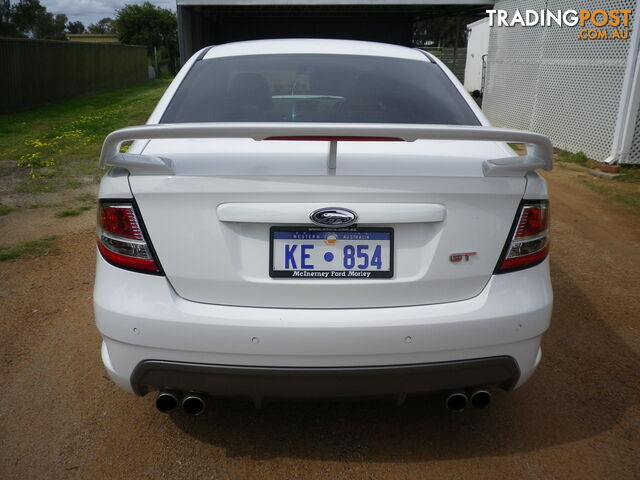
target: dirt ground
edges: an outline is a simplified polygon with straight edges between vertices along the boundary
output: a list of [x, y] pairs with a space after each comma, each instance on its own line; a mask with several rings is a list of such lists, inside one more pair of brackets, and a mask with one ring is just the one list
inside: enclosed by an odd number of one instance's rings
[[515, 393], [497, 393], [491, 408], [455, 414], [443, 410], [441, 396], [410, 400], [401, 408], [385, 402], [271, 404], [257, 411], [247, 402], [215, 401], [201, 418], [156, 413], [151, 395], [140, 399], [119, 390], [105, 377], [99, 354], [100, 339], [93, 323], [91, 303], [95, 253], [92, 212], [86, 212], [60, 231], [61, 218], [45, 222], [14, 212], [0, 218], [0, 232], [23, 240], [29, 227], [43, 237], [49, 228], [57, 228], [59, 255], [0, 262], [0, 479], [99, 479], [216, 478], [308, 479], [501, 478], [534, 478], [627, 479], [640, 477], [640, 218], [623, 212], [575, 180], [578, 173], [561, 166], [548, 175], [552, 200], [552, 274], [556, 298], [552, 326], [543, 341], [543, 362], [531, 381]]

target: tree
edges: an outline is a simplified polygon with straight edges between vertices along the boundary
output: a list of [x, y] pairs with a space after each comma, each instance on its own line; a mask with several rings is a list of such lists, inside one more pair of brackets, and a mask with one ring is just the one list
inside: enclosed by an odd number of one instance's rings
[[12, 9], [11, 7], [10, 0], [2, 0], [0, 3], [0, 21], [5, 22], [9, 22], [11, 19], [11, 13]]
[[41, 39], [45, 39], [66, 40], [65, 31], [67, 20], [67, 16], [63, 14], [53, 14], [47, 11], [45, 7], [41, 5], [39, 0], [22, 0], [13, 7], [9, 7], [9, 2], [4, 2], [3, 14], [10, 16], [10, 23], [18, 34], [17, 36], [26, 36]]
[[82, 22], [81, 21], [78, 21], [74, 22], [69, 22], [67, 25], [67, 29], [70, 34], [81, 34], [85, 32], [85, 28]]
[[45, 14], [39, 17], [33, 31], [34, 38], [56, 40], [67, 40], [65, 33], [66, 26], [68, 19], [65, 14], [53, 14], [45, 11]]
[[88, 32], [94, 34], [107, 34], [114, 33], [113, 22], [113, 18], [105, 17], [100, 20], [94, 24], [88, 25]]
[[0, 0], [0, 37], [24, 37], [25, 35], [20, 32], [13, 21], [13, 15], [16, 7], [12, 7], [9, 0]]
[[41, 19], [46, 13], [46, 8], [40, 4], [39, 0], [21, 0], [18, 4], [13, 7], [12, 18], [13, 23], [19, 31], [26, 35], [33, 34], [37, 25]]
[[154, 59], [158, 56], [162, 57], [163, 49], [168, 59], [168, 67], [171, 73], [175, 73], [175, 60], [177, 52], [177, 22], [176, 15], [172, 11], [155, 6], [148, 1], [140, 5], [133, 4], [127, 5], [118, 10], [114, 24], [119, 39], [123, 44], [146, 45], [149, 58]]

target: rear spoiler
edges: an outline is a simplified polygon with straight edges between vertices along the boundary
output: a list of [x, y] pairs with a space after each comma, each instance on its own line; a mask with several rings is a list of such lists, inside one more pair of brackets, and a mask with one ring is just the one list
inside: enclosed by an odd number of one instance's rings
[[503, 142], [527, 144], [527, 154], [523, 156], [507, 156], [503, 158], [485, 160], [482, 167], [485, 176], [522, 176], [527, 172], [539, 169], [551, 170], [553, 165], [553, 148], [550, 139], [543, 135], [525, 131], [487, 127], [434, 125], [398, 124], [318, 123], [190, 123], [149, 125], [128, 127], [113, 132], [105, 138], [99, 162], [101, 169], [110, 166], [142, 170], [146, 173], [176, 174], [173, 161], [168, 158], [138, 154], [120, 153], [120, 147], [123, 142], [135, 140], [171, 139], [234, 138], [250, 138], [257, 141], [270, 140], [321, 140], [330, 142], [330, 153], [327, 166], [330, 171], [336, 168], [337, 141], [387, 141], [446, 140]]

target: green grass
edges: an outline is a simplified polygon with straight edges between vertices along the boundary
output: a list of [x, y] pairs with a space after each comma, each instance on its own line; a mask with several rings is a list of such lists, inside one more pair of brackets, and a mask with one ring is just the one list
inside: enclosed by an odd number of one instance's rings
[[628, 211], [635, 214], [640, 215], [640, 184], [628, 184], [620, 183], [614, 180], [608, 180], [598, 179], [591, 182], [587, 182], [588, 187], [603, 196], [623, 206]]
[[75, 216], [81, 215], [82, 211], [78, 209], [66, 209], [56, 213], [55, 216], [61, 218]]
[[8, 206], [0, 204], [0, 216], [6, 215], [7, 214], [15, 210], [15, 208], [13, 207]]
[[584, 166], [590, 166], [593, 162], [589, 160], [585, 153], [580, 151], [580, 152], [573, 153], [563, 150], [555, 149], [556, 156], [555, 160], [562, 162], [572, 163]]
[[97, 182], [101, 175], [97, 163], [103, 138], [113, 130], [127, 126], [144, 123], [171, 80], [159, 79], [93, 96], [79, 98], [62, 103], [15, 114], [0, 115], [0, 161], [10, 161], [15, 167], [1, 169], [0, 176], [13, 176], [14, 191], [2, 193], [24, 193], [43, 192], [77, 188], [85, 184]]
[[[583, 179], [583, 183], [589, 188], [600, 195], [616, 203], [629, 212], [640, 215], [640, 168], [633, 166], [619, 168], [618, 177], [611, 179], [591, 178], [587, 181]], [[590, 159], [582, 152], [573, 153], [563, 150], [555, 149], [555, 161], [572, 164], [579, 166], [571, 168], [586, 172], [590, 169], [598, 169], [602, 164]]]
[[508, 143], [508, 144], [518, 155], [523, 156], [521, 155], [526, 155], [527, 151], [526, 148], [526, 144], [520, 143]]
[[15, 259], [24, 256], [33, 256], [48, 255], [57, 253], [57, 249], [54, 236], [50, 236], [38, 240], [26, 242], [9, 247], [0, 247], [0, 261], [5, 261]]
[[97, 199], [95, 195], [87, 193], [88, 194], [79, 195], [74, 198], [76, 201], [84, 203], [95, 203]]
[[588, 160], [589, 160], [584, 152], [578, 152], [574, 153], [569, 157], [569, 161], [573, 163], [581, 164], [582, 165], [586, 164]]
[[623, 182], [635, 182], [640, 183], [640, 166], [636, 165], [637, 166], [621, 167], [618, 173], [618, 177], [615, 178], [616, 181]]
[[80, 215], [83, 212], [91, 209], [91, 206], [87, 205], [84, 205], [77, 208], [71, 209], [66, 209], [59, 212], [55, 214], [55, 216], [61, 218]]
[[584, 167], [591, 168], [598, 168], [601, 164], [594, 160], [590, 160], [584, 152], [578, 152], [572, 153], [565, 150], [561, 150], [558, 148], [554, 148], [554, 161], [558, 162], [571, 163]]

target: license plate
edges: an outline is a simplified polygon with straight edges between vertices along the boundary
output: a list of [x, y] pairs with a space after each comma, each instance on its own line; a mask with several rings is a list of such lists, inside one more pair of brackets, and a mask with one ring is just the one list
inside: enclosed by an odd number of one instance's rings
[[270, 277], [312, 279], [360, 279], [389, 278], [393, 277], [393, 228], [360, 228], [331, 230], [312, 228], [304, 228], [272, 227], [270, 233], [271, 238], [270, 249]]

